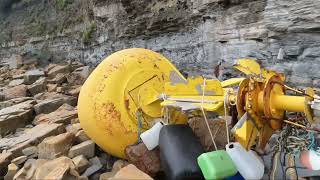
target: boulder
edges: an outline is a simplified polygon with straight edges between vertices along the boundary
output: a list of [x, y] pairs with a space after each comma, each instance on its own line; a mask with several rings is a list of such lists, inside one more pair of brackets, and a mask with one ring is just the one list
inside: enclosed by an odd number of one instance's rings
[[79, 119], [80, 118], [75, 118], [71, 120], [71, 124], [75, 124], [80, 122]]
[[75, 86], [71, 87], [68, 91], [67, 94], [75, 97], [78, 97], [82, 86]]
[[0, 94], [0, 101], [4, 101], [5, 99], [5, 92], [4, 94], [3, 89], [1, 89]]
[[87, 158], [92, 158], [95, 154], [95, 143], [91, 140], [87, 140], [89, 141], [86, 141], [71, 147], [68, 154], [68, 157], [73, 158], [79, 155], [83, 155]]
[[55, 111], [48, 114], [42, 114], [36, 117], [34, 121], [33, 120], [33, 124], [48, 123], [57, 123], [70, 124], [72, 119], [77, 118], [78, 116], [78, 114], [75, 108], [67, 104], [64, 104], [61, 106]]
[[10, 82], [8, 85], [10, 87], [12, 87], [24, 84], [24, 79], [15, 79], [11, 81]]
[[12, 153], [10, 152], [2, 152], [0, 155], [0, 176], [4, 176], [6, 174], [8, 166], [9, 165], [12, 158]]
[[57, 84], [47, 84], [48, 93], [49, 92], [55, 92], [58, 86]]
[[66, 76], [68, 75], [63, 73], [58, 73], [53, 79], [49, 79], [48, 82], [48, 83], [52, 84], [56, 84], [61, 85], [61, 84], [66, 82], [67, 80]]
[[24, 78], [24, 83], [28, 85], [32, 84], [37, 81], [40, 77], [44, 77], [45, 74], [44, 71], [37, 69], [33, 69], [35, 70], [30, 70], [26, 72], [25, 71]]
[[84, 66], [81, 62], [77, 61], [72, 61], [69, 63], [71, 66], [71, 71], [73, 71], [83, 66]]
[[6, 101], [0, 102], [0, 110], [5, 108], [8, 107], [18, 104], [19, 104], [26, 101], [31, 100], [33, 100], [33, 98], [29, 97], [22, 97], [18, 98], [12, 99]]
[[52, 69], [58, 65], [56, 64], [48, 64], [50, 65], [46, 66], [44, 70], [47, 75], [48, 73], [51, 69]]
[[61, 86], [57, 87], [56, 92], [60, 93], [64, 93], [66, 89], [66, 87], [59, 87]]
[[105, 170], [110, 170], [111, 172], [112, 168], [113, 164], [114, 164], [114, 160], [112, 156], [106, 153], [99, 153], [99, 156], [98, 156], [100, 160], [100, 161], [103, 165]]
[[38, 146], [38, 158], [45, 159], [53, 159], [67, 154], [74, 140], [74, 135], [71, 133], [68, 132], [55, 136], [45, 138]]
[[99, 180], [109, 180], [113, 177], [115, 176], [116, 172], [111, 171], [111, 172], [102, 173], [100, 176]]
[[11, 88], [5, 89], [3, 93], [4, 93], [4, 99], [7, 100], [13, 99], [15, 98], [26, 97], [27, 95], [27, 86], [25, 85], [19, 85]]
[[77, 171], [75, 170], [76, 168], [71, 159], [67, 157], [63, 156], [56, 159], [49, 161], [45, 162], [42, 166], [37, 168], [35, 173], [34, 175], [34, 179], [49, 179], [62, 180], [66, 179], [71, 180], [75, 180], [79, 178], [79, 175]]
[[[205, 149], [207, 151], [212, 151], [214, 150], [214, 146], [212, 141], [206, 124], [202, 117], [195, 117], [189, 120], [189, 125], [192, 129], [194, 133], [199, 139], [202, 145]], [[208, 121], [209, 125], [210, 128], [212, 133], [215, 134], [215, 142], [217, 146], [218, 149], [225, 149], [226, 144], [228, 143], [227, 140], [227, 135], [225, 125], [225, 120], [217, 118], [218, 119], [213, 119]]]
[[59, 107], [65, 103], [64, 99], [62, 98], [56, 98], [58, 99], [53, 99], [43, 100], [39, 102], [39, 103], [34, 106], [34, 111], [35, 109], [36, 114], [43, 114], [41, 113], [47, 114], [52, 112], [58, 109]]
[[1, 135], [5, 135], [11, 132], [14, 132], [17, 128], [22, 127], [31, 122], [34, 117], [33, 110], [33, 105], [35, 102], [34, 100], [30, 100], [25, 102], [8, 107], [0, 110], [0, 133]]
[[6, 62], [8, 63], [10, 69], [14, 69], [19, 68], [23, 65], [23, 59], [21, 55], [17, 55], [16, 54], [12, 55]]
[[13, 79], [24, 79], [24, 72], [22, 73], [13, 75], [12, 78]]
[[33, 96], [39, 93], [43, 92], [47, 90], [46, 82], [46, 78], [44, 77], [39, 78], [36, 82], [35, 82], [32, 84], [28, 86], [28, 92]]
[[29, 146], [31, 147], [24, 148], [22, 151], [23, 155], [28, 156], [28, 158], [34, 158], [38, 156], [38, 148], [35, 146]]
[[8, 169], [7, 173], [4, 177], [4, 180], [12, 180], [14, 176], [18, 171], [19, 169], [17, 165], [12, 163], [8, 165]]
[[36, 159], [38, 160], [32, 159], [28, 159], [22, 168], [14, 175], [13, 179], [16, 180], [28, 180], [35, 179], [33, 178], [34, 176], [37, 168], [38, 168], [43, 165], [43, 164], [47, 162], [47, 160], [41, 159]]
[[80, 173], [84, 172], [89, 166], [89, 162], [85, 157], [84, 155], [79, 155], [75, 157], [72, 160], [75, 165], [77, 171]]
[[21, 156], [19, 157], [18, 157], [12, 160], [11, 163], [12, 163], [18, 166], [22, 164], [27, 160], [27, 156]]
[[66, 74], [70, 72], [70, 68], [69, 65], [55, 65], [55, 66], [49, 69], [48, 70], [48, 77], [51, 79], [55, 78], [57, 74], [62, 73], [62, 74]]
[[153, 178], [148, 175], [140, 170], [135, 166], [133, 164], [129, 164], [118, 171], [111, 179], [114, 180], [125, 180], [123, 179], [130, 180], [138, 179], [141, 180], [153, 180]]
[[61, 98], [63, 98], [65, 103], [66, 103], [72, 106], [76, 106], [77, 102], [77, 98], [73, 97], [74, 96], [69, 96], [67, 95], [54, 92], [43, 92], [45, 93], [40, 93], [34, 96], [35, 99], [39, 101], [40, 100], [47, 100], [52, 99], [50, 100]]
[[23, 67], [18, 69], [14, 69], [10, 71], [9, 70], [9, 74], [12, 75], [8, 77], [12, 77], [14, 79], [24, 79], [24, 74], [27, 70], [26, 71], [25, 67]]
[[75, 134], [76, 142], [80, 143], [86, 141], [91, 139], [86, 135], [87, 134], [83, 131], [85, 130], [81, 130], [79, 131]]
[[113, 172], [117, 172], [122, 168], [128, 165], [129, 163], [128, 162], [121, 159], [120, 159], [116, 161], [115, 161], [113, 165], [112, 170]]
[[101, 169], [103, 166], [100, 161], [98, 157], [95, 157], [90, 159], [91, 166], [88, 168], [86, 170], [81, 176], [88, 177], [92, 175]]
[[129, 163], [133, 164], [141, 170], [151, 176], [154, 176], [161, 170], [160, 153], [159, 149], [157, 148], [151, 151], [148, 150], [146, 146], [142, 143], [141, 143], [137, 145], [133, 145], [126, 147], [125, 152], [125, 153], [128, 158]]
[[82, 85], [90, 74], [90, 70], [89, 66], [85, 66], [78, 68], [68, 75], [67, 78], [68, 83], [72, 85]]
[[80, 123], [76, 123], [74, 124], [70, 124], [66, 126], [66, 131], [74, 134], [75, 135], [82, 129]]
[[[44, 124], [38, 125], [25, 132], [21, 135], [17, 137], [8, 138], [4, 138], [0, 139], [0, 149], [2, 150], [6, 150], [10, 153], [11, 153], [10, 157], [13, 158], [23, 155], [22, 150], [28, 147], [39, 144], [44, 138], [51, 136], [57, 135], [63, 133], [65, 130], [63, 125], [62, 124], [58, 124], [52, 123], [54, 124]], [[1, 159], [0, 161], [0, 168], [1, 166]]]

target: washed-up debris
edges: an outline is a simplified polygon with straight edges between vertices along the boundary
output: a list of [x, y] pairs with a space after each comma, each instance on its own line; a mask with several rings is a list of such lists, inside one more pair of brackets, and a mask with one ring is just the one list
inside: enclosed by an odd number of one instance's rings
[[237, 172], [237, 168], [230, 157], [229, 156], [226, 151], [222, 150], [217, 150], [219, 151], [215, 151], [201, 154], [198, 158], [198, 163], [201, 170], [205, 179], [223, 179], [225, 178], [234, 176]]
[[226, 146], [226, 150], [228, 154], [231, 158], [240, 174], [246, 179], [260, 179], [263, 177], [264, 173], [264, 165], [262, 161], [257, 155], [254, 151], [250, 150], [248, 151], [243, 148], [240, 143], [231, 143]]
[[186, 125], [167, 125], [162, 128], [160, 134], [159, 140], [160, 154], [161, 159], [162, 167], [168, 179], [202, 179], [203, 177], [202, 173], [197, 163], [197, 159], [204, 151], [203, 147], [195, 135], [190, 127]]
[[152, 150], [153, 149], [159, 145], [159, 137], [160, 131], [163, 126], [163, 123], [161, 122], [157, 122], [153, 127], [146, 131], [141, 134], [140, 137], [143, 142], [146, 146], [148, 150]]
[[[8, 179], [126, 179], [156, 179], [164, 173], [171, 179], [193, 178], [198, 179], [227, 179], [231, 178], [259, 179], [266, 175], [272, 178], [279, 177], [279, 168], [287, 168], [282, 173], [283, 177], [297, 179], [301, 174], [296, 169], [297, 163], [294, 159], [300, 156], [302, 166], [317, 171], [319, 154], [318, 129], [309, 125], [317, 119], [310, 119], [317, 115], [317, 96], [310, 91], [304, 91], [285, 86], [281, 75], [261, 68], [259, 64], [251, 60], [242, 59], [234, 66], [248, 76], [244, 78], [236, 78], [221, 82], [215, 79], [207, 80], [202, 77], [186, 79], [163, 57], [156, 53], [141, 49], [126, 50], [118, 57], [123, 57], [120, 64], [112, 58], [98, 70], [93, 72], [93, 76], [87, 79], [91, 72], [90, 67], [74, 61], [63, 64], [51, 64], [44, 68], [33, 64], [23, 65], [17, 61], [11, 67], [5, 66], [0, 68], [0, 115], [0, 150], [0, 175]], [[131, 74], [126, 57], [136, 58], [140, 68], [146, 68], [145, 73]], [[276, 153], [271, 169], [259, 156], [272, 154]], [[295, 112], [296, 119], [283, 120], [286, 110]], [[280, 134], [275, 142], [267, 142], [273, 132]], [[291, 96], [287, 95], [284, 88], [297, 94]], [[289, 157], [285, 162], [281, 162], [281, 157]], [[269, 102], [267, 98], [273, 98], [278, 97]], [[79, 107], [77, 105], [79, 93]], [[123, 84], [130, 86], [125, 88]], [[115, 88], [111, 92], [110, 87]], [[189, 125], [177, 125], [184, 123]], [[99, 148], [96, 143], [104, 149]]]

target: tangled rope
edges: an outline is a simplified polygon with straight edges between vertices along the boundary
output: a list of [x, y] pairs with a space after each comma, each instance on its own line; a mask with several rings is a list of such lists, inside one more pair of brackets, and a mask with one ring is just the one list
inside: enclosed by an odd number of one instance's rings
[[[310, 126], [309, 122], [304, 117], [300, 117], [297, 113], [295, 118], [289, 122], [291, 123], [287, 123], [279, 134], [279, 135], [276, 139], [277, 143], [271, 148], [271, 152], [275, 152], [273, 159], [272, 170], [270, 176], [271, 179], [275, 179], [275, 174], [279, 165], [281, 166], [283, 177], [281, 178], [286, 179], [286, 176], [295, 177], [297, 178], [297, 174], [296, 168], [297, 168], [294, 164], [294, 159], [291, 163], [286, 164], [285, 160], [286, 156], [293, 158], [299, 156], [302, 151], [313, 150], [320, 156], [320, 151], [319, 142], [316, 141], [316, 139], [318, 132], [313, 130], [309, 128]], [[300, 126], [297, 126], [297, 123], [293, 123], [299, 120]], [[283, 168], [287, 165], [286, 169]], [[278, 162], [280, 159], [280, 165]]]

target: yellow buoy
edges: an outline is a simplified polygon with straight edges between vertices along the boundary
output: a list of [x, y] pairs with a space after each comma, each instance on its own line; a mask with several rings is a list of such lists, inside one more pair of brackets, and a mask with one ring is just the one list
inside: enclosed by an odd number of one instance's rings
[[155, 118], [161, 117], [160, 95], [164, 90], [164, 84], [169, 81], [182, 82], [186, 80], [174, 66], [163, 56], [155, 52], [145, 49], [136, 48], [132, 49], [128, 49], [116, 52], [105, 59], [98, 66], [91, 74], [82, 87], [79, 97], [78, 104], [78, 108], [79, 118], [81, 126], [89, 137], [95, 141], [97, 145], [110, 154], [118, 157], [125, 158], [124, 150], [126, 146], [136, 143], [138, 139], [138, 128], [137, 111], [142, 112], [141, 123], [140, 127], [142, 131], [150, 128], [151, 125]]

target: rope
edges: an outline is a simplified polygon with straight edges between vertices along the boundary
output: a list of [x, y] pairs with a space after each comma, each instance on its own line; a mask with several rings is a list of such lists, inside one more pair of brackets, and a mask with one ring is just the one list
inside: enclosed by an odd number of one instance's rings
[[[163, 119], [163, 120], [166, 125], [169, 124], [169, 111], [167, 106], [163, 106], [165, 107], [162, 107], [161, 112]], [[162, 93], [161, 96], [163, 101], [165, 101], [167, 99], [166, 94]]]
[[138, 127], [138, 143], [142, 142], [141, 141], [140, 134], [141, 136], [142, 122], [141, 117], [141, 113], [138, 109], [137, 113]]
[[204, 95], [206, 83], [206, 79], [204, 79], [204, 82], [202, 90], [202, 94], [201, 109], [202, 113], [206, 123], [207, 127], [208, 128], [211, 139], [215, 148], [216, 151], [217, 149], [217, 147], [215, 142], [214, 139], [213, 135], [208, 122], [203, 106], [204, 99]]
[[308, 136], [311, 140], [311, 141], [308, 147], [308, 150], [313, 150], [314, 149], [316, 145], [315, 142], [315, 137], [313, 132], [309, 132], [308, 135]]
[[275, 180], [275, 172], [277, 171], [278, 161], [280, 154], [279, 152], [276, 152], [274, 156], [273, 162], [272, 175], [272, 180]]
[[301, 128], [306, 129], [306, 126], [290, 121], [286, 120], [283, 120], [284, 122], [290, 124]]
[[227, 93], [226, 97], [224, 101], [224, 116], [226, 129], [227, 137], [227, 141], [229, 145], [230, 142], [229, 131], [227, 119], [227, 100], [229, 100], [229, 91], [227, 91]]

